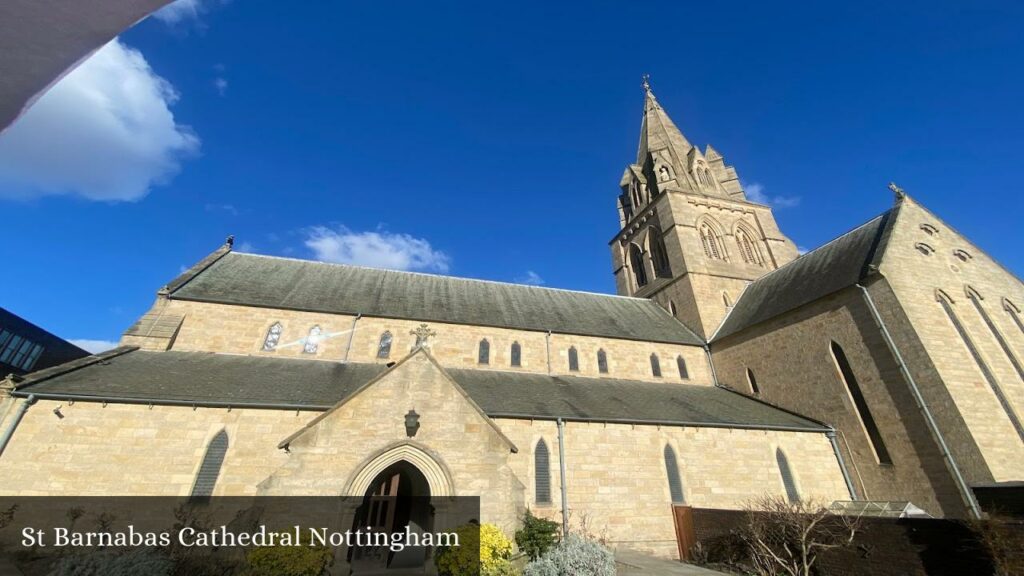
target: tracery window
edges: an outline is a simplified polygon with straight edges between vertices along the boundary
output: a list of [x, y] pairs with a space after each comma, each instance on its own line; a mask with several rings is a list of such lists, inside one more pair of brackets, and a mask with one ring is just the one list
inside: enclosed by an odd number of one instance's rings
[[318, 346], [321, 340], [322, 331], [319, 326], [315, 326], [310, 329], [304, 343], [303, 352], [309, 354], [314, 354], [318, 351]]
[[265, 336], [262, 348], [263, 351], [272, 351], [276, 349], [283, 331], [283, 327], [280, 322], [275, 322], [268, 330]]
[[633, 272], [637, 287], [638, 288], [645, 286], [648, 282], [643, 260], [642, 252], [639, 246], [631, 243], [629, 248], [630, 264]]
[[393, 334], [389, 331], [385, 331], [380, 337], [378, 347], [377, 358], [384, 359], [389, 357], [390, 355], [393, 339]]
[[699, 226], [699, 232], [704, 250], [707, 257], [713, 259], [725, 259], [724, 252], [720, 243], [720, 239], [718, 235], [708, 222], [702, 222]]
[[759, 249], [747, 230], [741, 227], [736, 230], [736, 240], [741, 256], [746, 263], [755, 264], [759, 266], [763, 264]]
[[656, 227], [649, 230], [649, 243], [652, 262], [654, 269], [655, 277], [671, 277], [670, 266], [666, 248], [660, 232]]

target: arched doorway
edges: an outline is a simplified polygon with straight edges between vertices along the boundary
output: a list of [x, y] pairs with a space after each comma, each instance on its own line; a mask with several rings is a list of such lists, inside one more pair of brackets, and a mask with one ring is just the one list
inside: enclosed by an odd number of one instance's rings
[[[358, 530], [372, 535], [369, 539], [375, 544], [384, 539], [378, 534], [387, 534], [389, 543], [396, 533], [401, 534], [404, 543], [406, 533], [424, 533], [433, 530], [434, 509], [430, 502], [430, 485], [426, 477], [416, 466], [405, 460], [401, 460], [390, 465], [378, 474], [370, 483], [356, 512], [352, 528], [353, 533]], [[392, 569], [406, 570], [424, 567], [428, 561], [427, 548], [410, 546], [398, 551], [392, 551], [388, 545], [351, 548], [349, 560], [354, 574]]]

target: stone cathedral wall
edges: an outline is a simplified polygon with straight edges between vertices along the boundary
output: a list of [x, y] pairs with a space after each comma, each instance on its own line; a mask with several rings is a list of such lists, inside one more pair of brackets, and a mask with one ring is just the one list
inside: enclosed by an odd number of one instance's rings
[[[184, 315], [184, 320], [170, 350], [195, 351], [337, 361], [345, 359], [353, 326], [353, 316], [173, 300], [168, 300], [163, 313]], [[707, 355], [700, 346], [659, 343], [553, 333], [550, 337], [551, 374], [557, 374], [711, 385], [712, 381]], [[428, 326], [437, 333], [430, 339], [432, 355], [444, 366], [454, 368], [513, 370], [536, 373], [548, 373], [548, 336], [543, 332], [431, 322]], [[416, 338], [409, 333], [420, 325], [420, 321], [367, 317], [357, 320], [348, 355], [348, 361], [385, 363], [400, 359], [412, 349]], [[304, 354], [301, 341], [313, 326], [319, 326], [327, 336], [314, 354]], [[282, 323], [284, 331], [277, 349], [271, 352], [262, 351], [262, 344], [267, 331], [276, 321]], [[394, 338], [390, 356], [383, 359], [376, 357], [380, 338], [384, 331], [390, 331]], [[489, 364], [478, 363], [478, 344], [486, 337], [490, 347]], [[510, 366], [510, 352], [513, 341], [521, 345], [521, 368]], [[567, 352], [572, 345], [578, 350], [579, 372], [570, 372]], [[598, 349], [604, 349], [608, 359], [608, 374], [599, 374], [597, 356]], [[653, 378], [650, 357], [653, 352], [659, 356], [662, 377]], [[676, 362], [677, 355], [684, 357], [689, 378], [681, 379]], [[145, 338], [126, 336], [121, 343], [146, 346]]]

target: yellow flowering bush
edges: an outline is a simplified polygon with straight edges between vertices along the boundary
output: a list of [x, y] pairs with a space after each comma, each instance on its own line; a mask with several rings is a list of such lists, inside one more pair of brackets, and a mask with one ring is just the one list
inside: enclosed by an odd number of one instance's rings
[[[459, 537], [460, 546], [446, 548], [438, 552], [435, 561], [439, 573], [443, 576], [496, 576], [509, 573], [510, 565], [509, 560], [512, 550], [512, 543], [497, 526], [490, 524], [466, 524], [455, 530]], [[479, 549], [479, 557], [472, 552]]]

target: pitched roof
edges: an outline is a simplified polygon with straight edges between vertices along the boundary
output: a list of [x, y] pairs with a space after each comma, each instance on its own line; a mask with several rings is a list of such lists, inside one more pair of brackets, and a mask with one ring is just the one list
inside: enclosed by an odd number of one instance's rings
[[[326, 410], [348, 397], [387, 368], [381, 365], [192, 352], [154, 352], [121, 348], [118, 353], [68, 371], [58, 371], [39, 377], [34, 375], [18, 385], [15, 396], [134, 403]], [[823, 425], [732, 392], [712, 386], [659, 383], [615, 379], [554, 376], [516, 372], [445, 369], [488, 416], [683, 425], [693, 426], [824, 431]]]
[[651, 300], [425, 274], [351, 266], [230, 252], [223, 254], [174, 288], [168, 297], [176, 299], [309, 311], [465, 324], [669, 343], [702, 345], [703, 341]]
[[748, 285], [711, 340], [716, 341], [768, 320], [859, 282], [867, 275], [870, 265], [877, 265], [882, 254], [899, 206], [885, 212], [855, 229], [761, 277]]

